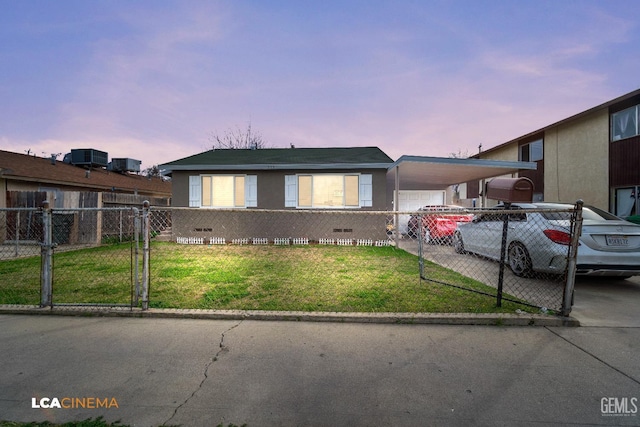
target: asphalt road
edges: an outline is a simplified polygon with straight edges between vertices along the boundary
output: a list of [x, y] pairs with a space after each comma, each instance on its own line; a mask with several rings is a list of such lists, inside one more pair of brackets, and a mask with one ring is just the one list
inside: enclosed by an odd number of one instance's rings
[[[640, 327], [518, 327], [329, 323], [132, 318], [0, 315], [0, 420], [64, 422], [102, 416], [107, 420], [142, 426], [175, 425], [191, 426], [240, 425], [256, 426], [501, 425], [640, 425], [640, 363]], [[91, 404], [91, 397], [110, 404], [108, 408], [44, 408], [41, 399], [77, 398]]]

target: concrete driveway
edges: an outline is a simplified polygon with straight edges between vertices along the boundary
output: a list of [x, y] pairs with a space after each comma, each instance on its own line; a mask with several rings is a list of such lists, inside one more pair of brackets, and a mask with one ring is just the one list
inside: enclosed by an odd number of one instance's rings
[[575, 284], [574, 301], [571, 316], [577, 319], [582, 326], [621, 327], [640, 327], [640, 276], [624, 280], [608, 278], [586, 277], [578, 277]]
[[[603, 277], [584, 277], [578, 276], [575, 283], [574, 300], [571, 316], [580, 321], [582, 326], [640, 327], [640, 275], [626, 280]], [[456, 254], [450, 246], [425, 245], [425, 258], [492, 286], [497, 282], [499, 263], [474, 256]], [[539, 302], [535, 300], [537, 294], [549, 299], [549, 305], [562, 303], [563, 282], [535, 278], [529, 279], [515, 277], [507, 267], [505, 273], [505, 286], [511, 286], [514, 296], [523, 289], [530, 293], [523, 296], [527, 300], [545, 305], [544, 300]], [[403, 241], [400, 247], [415, 255], [419, 254], [417, 241]]]

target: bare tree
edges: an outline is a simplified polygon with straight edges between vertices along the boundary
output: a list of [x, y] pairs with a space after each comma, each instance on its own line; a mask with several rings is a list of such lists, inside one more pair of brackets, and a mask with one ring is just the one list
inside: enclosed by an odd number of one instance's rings
[[252, 130], [250, 121], [245, 131], [237, 126], [235, 130], [230, 129], [222, 136], [216, 133], [212, 133], [209, 138], [213, 149], [256, 149], [267, 148], [267, 143], [259, 133]]
[[449, 156], [451, 158], [458, 158], [463, 159], [471, 157], [467, 149], [464, 150], [460, 149], [459, 148], [457, 152], [450, 153]]
[[154, 165], [151, 167], [147, 168], [143, 170], [142, 175], [149, 178], [154, 177], [162, 177], [162, 171], [160, 170], [158, 165]]

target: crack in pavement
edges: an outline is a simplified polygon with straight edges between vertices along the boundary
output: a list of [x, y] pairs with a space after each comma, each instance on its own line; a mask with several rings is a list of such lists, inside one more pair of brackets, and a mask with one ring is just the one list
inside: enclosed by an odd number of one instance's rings
[[596, 355], [592, 352], [571, 341], [570, 339], [563, 336], [554, 330], [549, 327], [545, 327], [545, 329], [574, 347], [585, 353], [589, 356], [598, 361], [604, 365], [615, 371], [634, 382], [640, 385], [640, 381], [631, 375], [616, 367]]
[[196, 388], [191, 394], [184, 402], [177, 406], [172, 415], [169, 419], [162, 423], [163, 426], [170, 422], [177, 414], [179, 410], [189, 402], [196, 394], [202, 387], [205, 382], [208, 378], [208, 373], [209, 369], [213, 363], [217, 361], [219, 357], [222, 353], [228, 352], [228, 347], [226, 347], [224, 343], [225, 335], [242, 324], [243, 320], [240, 321], [223, 332], [222, 331], [221, 337], [219, 343], [219, 349], [211, 359], [205, 366], [204, 372], [204, 376], [202, 380]]

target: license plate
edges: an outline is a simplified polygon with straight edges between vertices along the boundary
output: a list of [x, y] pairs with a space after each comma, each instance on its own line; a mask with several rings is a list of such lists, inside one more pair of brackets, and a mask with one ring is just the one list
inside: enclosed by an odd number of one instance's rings
[[609, 246], [629, 246], [629, 239], [627, 236], [611, 235], [606, 235], [606, 244]]

